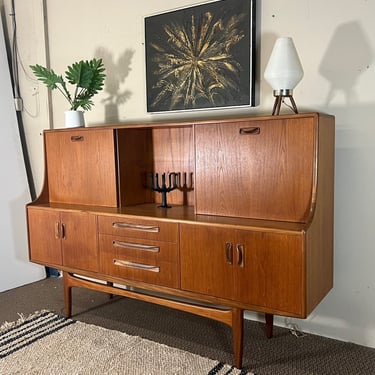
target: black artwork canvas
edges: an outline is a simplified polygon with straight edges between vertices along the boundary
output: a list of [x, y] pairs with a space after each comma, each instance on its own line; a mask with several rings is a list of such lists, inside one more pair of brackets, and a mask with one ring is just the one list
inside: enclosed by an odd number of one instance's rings
[[222, 0], [152, 16], [145, 18], [146, 77], [147, 87], [147, 112], [158, 112], [244, 106], [254, 106], [255, 66], [255, 0]]

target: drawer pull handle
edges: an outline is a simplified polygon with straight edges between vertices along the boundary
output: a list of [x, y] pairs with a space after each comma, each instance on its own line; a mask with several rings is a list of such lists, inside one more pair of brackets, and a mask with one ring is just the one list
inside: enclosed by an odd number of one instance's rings
[[133, 243], [121, 241], [114, 240], [116, 241], [113, 241], [113, 246], [117, 247], [130, 248], [134, 249], [147, 251], [154, 252], [160, 252], [160, 248], [157, 246], [148, 245]]
[[74, 142], [80, 142], [84, 141], [84, 136], [80, 135], [75, 135], [77, 136], [71, 136], [71, 141]]
[[242, 244], [238, 244], [236, 245], [237, 255], [237, 265], [241, 267], [244, 267], [244, 245]]
[[240, 134], [241, 135], [256, 135], [260, 134], [260, 127], [251, 127], [247, 128], [240, 128], [239, 132]]
[[128, 229], [143, 231], [148, 232], [159, 232], [160, 230], [158, 226], [151, 226], [143, 225], [131, 224], [119, 222], [115, 222], [113, 223], [112, 224], [113, 228]]
[[123, 267], [126, 267], [138, 269], [153, 272], [160, 272], [160, 267], [156, 266], [149, 265], [136, 263], [132, 262], [114, 259], [113, 262], [115, 265]]
[[226, 242], [225, 247], [226, 262], [228, 265], [232, 265], [233, 263], [233, 244], [229, 242]]

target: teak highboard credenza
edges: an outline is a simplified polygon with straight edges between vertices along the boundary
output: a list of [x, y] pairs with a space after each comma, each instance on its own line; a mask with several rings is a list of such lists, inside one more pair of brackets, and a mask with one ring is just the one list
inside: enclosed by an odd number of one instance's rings
[[[273, 315], [306, 318], [333, 286], [334, 124], [334, 116], [315, 113], [289, 115], [195, 121], [46, 130], [44, 134], [45, 150], [45, 183], [40, 196], [27, 206], [29, 248], [31, 261], [63, 271], [66, 316], [71, 316], [71, 287], [82, 287], [159, 304], [214, 319], [232, 327], [235, 365], [242, 368], [243, 328], [243, 311], [250, 310], [265, 313], [267, 336], [272, 337]], [[170, 208], [160, 208], [160, 194], [150, 189], [149, 178], [150, 173], [175, 173], [179, 175], [176, 189], [167, 194]]]

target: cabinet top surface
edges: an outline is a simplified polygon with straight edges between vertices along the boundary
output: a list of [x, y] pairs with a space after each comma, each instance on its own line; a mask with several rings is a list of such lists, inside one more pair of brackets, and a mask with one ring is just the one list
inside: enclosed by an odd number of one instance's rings
[[34, 204], [32, 203], [27, 206], [37, 209], [55, 209], [61, 211], [87, 212], [98, 215], [113, 216], [121, 215], [124, 218], [142, 218], [146, 220], [153, 220], [192, 224], [197, 223], [204, 225], [222, 226], [240, 229], [249, 229], [267, 231], [267, 230], [274, 231], [288, 232], [292, 233], [305, 231], [309, 225], [304, 223], [286, 222], [282, 221], [239, 218], [210, 215], [195, 215], [193, 206], [173, 206], [168, 209], [159, 208], [156, 204], [144, 204], [119, 208], [109, 207], [103, 207], [80, 205], [75, 205], [58, 203]]
[[266, 116], [240, 116], [209, 118], [205, 119], [177, 120], [169, 120], [149, 122], [139, 122], [127, 123], [111, 124], [91, 125], [86, 127], [74, 128], [47, 129], [43, 132], [64, 131], [75, 131], [79, 132], [82, 131], [106, 129], [136, 128], [147, 127], [145, 128], [159, 127], [182, 127], [187, 126], [220, 123], [224, 124], [232, 122], [253, 121], [271, 121], [276, 119], [283, 120], [303, 118], [317, 118], [320, 116], [325, 116], [334, 117], [331, 115], [314, 112], [310, 112], [308, 113], [290, 114], [286, 114], [275, 116], [268, 115]]

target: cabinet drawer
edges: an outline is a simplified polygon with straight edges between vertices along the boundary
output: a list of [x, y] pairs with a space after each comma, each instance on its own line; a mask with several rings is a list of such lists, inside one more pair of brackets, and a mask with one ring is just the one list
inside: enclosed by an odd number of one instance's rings
[[100, 235], [99, 240], [101, 268], [101, 272], [110, 275], [143, 282], [177, 288], [178, 287], [177, 256], [177, 245], [170, 243], [161, 242], [146, 240], [136, 240], [133, 238], [110, 236], [111, 235]]
[[111, 252], [116, 251], [117, 256], [136, 262], [164, 261], [173, 263], [177, 262], [177, 247], [175, 243], [161, 242], [157, 241], [115, 236], [99, 234], [100, 251]]
[[164, 241], [176, 243], [178, 239], [178, 223], [170, 223], [153, 220], [149, 220], [129, 218], [121, 216], [98, 216], [99, 229], [99, 233], [119, 236], [123, 236], [151, 240]]

